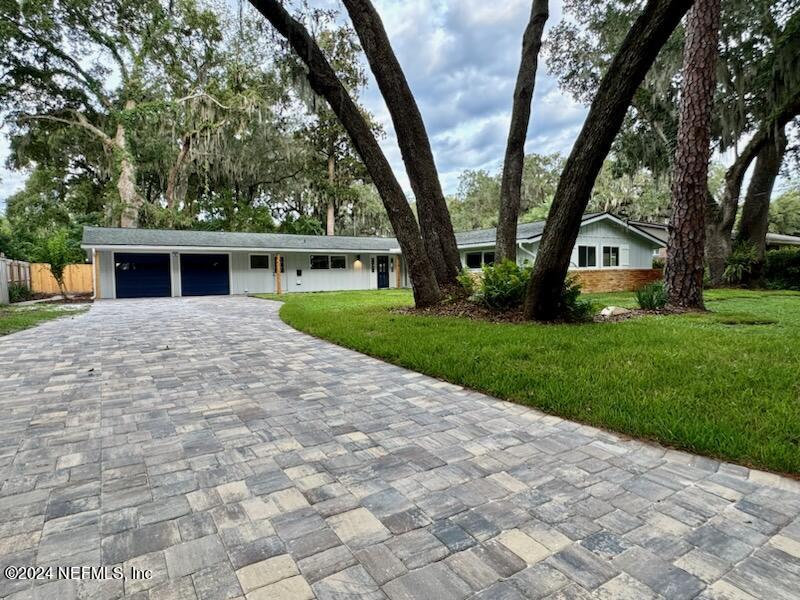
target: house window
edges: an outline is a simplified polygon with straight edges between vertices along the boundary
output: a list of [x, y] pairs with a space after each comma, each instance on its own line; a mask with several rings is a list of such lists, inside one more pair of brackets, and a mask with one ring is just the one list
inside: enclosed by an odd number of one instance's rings
[[346, 269], [346, 260], [345, 256], [341, 255], [330, 256], [330, 269]]
[[310, 266], [311, 270], [316, 270], [329, 269], [329, 257], [326, 255], [310, 255]]
[[489, 265], [490, 265], [494, 264], [495, 258], [495, 253], [493, 252], [484, 252], [483, 256], [483, 260], [484, 264]]
[[578, 266], [584, 268], [597, 266], [596, 249], [594, 246], [578, 246]]
[[481, 267], [482, 259], [482, 253], [478, 252], [472, 253], [466, 253], [466, 263], [468, 268], [473, 269], [477, 269]]
[[269, 255], [250, 255], [250, 269], [269, 269]]
[[619, 247], [613, 247], [603, 246], [603, 267], [615, 267], [619, 266]]

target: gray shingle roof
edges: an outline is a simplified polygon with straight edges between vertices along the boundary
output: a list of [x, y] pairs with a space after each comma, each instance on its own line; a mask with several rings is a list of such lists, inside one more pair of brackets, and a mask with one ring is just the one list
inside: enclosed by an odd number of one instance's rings
[[319, 236], [267, 233], [250, 233], [206, 231], [117, 228], [84, 227], [82, 244], [89, 247], [96, 246], [114, 246], [197, 247], [258, 249], [272, 248], [294, 250], [335, 250], [376, 251], [385, 252], [399, 247], [395, 238], [338, 236]]
[[[399, 245], [395, 238], [339, 236], [319, 236], [267, 233], [250, 233], [207, 231], [85, 227], [82, 244], [87, 247], [108, 246], [194, 247], [258, 249], [367, 251], [384, 252], [398, 249]], [[496, 228], [456, 232], [456, 238], [458, 246], [495, 245]], [[518, 224], [517, 239], [524, 242], [542, 235], [545, 221]], [[583, 220], [594, 218], [604, 213], [589, 213], [584, 215]]]
[[[481, 245], [485, 244], [494, 245], [496, 238], [496, 228], [485, 229], [461, 232], [456, 232], [456, 239], [459, 246]], [[517, 240], [524, 241], [538, 237], [543, 233], [545, 221], [538, 221], [529, 223], [520, 223], [517, 228]], [[588, 213], [583, 216], [583, 221], [599, 216], [604, 213]]]

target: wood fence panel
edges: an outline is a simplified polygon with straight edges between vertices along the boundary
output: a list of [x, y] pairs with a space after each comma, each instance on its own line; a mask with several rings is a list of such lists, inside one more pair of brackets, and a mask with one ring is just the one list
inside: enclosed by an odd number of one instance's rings
[[[73, 264], [66, 267], [64, 273], [64, 281], [67, 293], [89, 293], [93, 292], [92, 271], [92, 266], [88, 264]], [[43, 263], [33, 263], [30, 270], [31, 274], [31, 289], [34, 293], [55, 294], [60, 293], [58, 285], [50, 270], [49, 264]]]

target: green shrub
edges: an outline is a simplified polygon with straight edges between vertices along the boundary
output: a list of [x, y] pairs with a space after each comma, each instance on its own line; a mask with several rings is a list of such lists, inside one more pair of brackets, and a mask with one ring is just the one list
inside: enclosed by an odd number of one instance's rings
[[743, 242], [736, 244], [727, 260], [726, 267], [723, 273], [723, 278], [726, 283], [735, 285], [743, 282], [752, 273], [756, 263], [758, 262], [758, 252], [755, 246], [748, 243]]
[[524, 299], [527, 286], [531, 273], [531, 267], [517, 265], [514, 261], [507, 260], [491, 265], [484, 265], [478, 291], [475, 295], [477, 300], [493, 310], [507, 310], [521, 305]]
[[8, 289], [9, 295], [9, 300], [11, 303], [22, 302], [31, 300], [33, 296], [30, 288], [20, 283], [9, 283]]
[[789, 249], [775, 250], [767, 252], [766, 257], [764, 271], [764, 276], [769, 287], [775, 289], [779, 289], [800, 290], [800, 248], [795, 249]]
[[666, 304], [667, 298], [664, 282], [658, 281], [646, 285], [639, 289], [635, 292], [636, 300], [641, 309], [650, 310], [655, 310], [663, 308]]
[[571, 322], [582, 322], [591, 320], [595, 312], [595, 305], [589, 300], [581, 299], [581, 286], [577, 275], [571, 273], [565, 280], [561, 295], [562, 311], [565, 320]]
[[663, 269], [665, 268], [665, 264], [666, 262], [664, 257], [660, 256], [654, 256], [652, 260], [652, 268], [657, 269]]
[[468, 296], [472, 296], [475, 292], [475, 278], [468, 269], [463, 267], [456, 279], [463, 289], [465, 294]]

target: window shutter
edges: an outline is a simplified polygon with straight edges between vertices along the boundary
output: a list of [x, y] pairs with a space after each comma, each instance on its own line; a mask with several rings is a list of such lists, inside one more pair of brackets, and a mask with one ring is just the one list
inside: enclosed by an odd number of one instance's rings
[[627, 267], [630, 265], [630, 252], [628, 246], [621, 246], [620, 251], [620, 266]]

